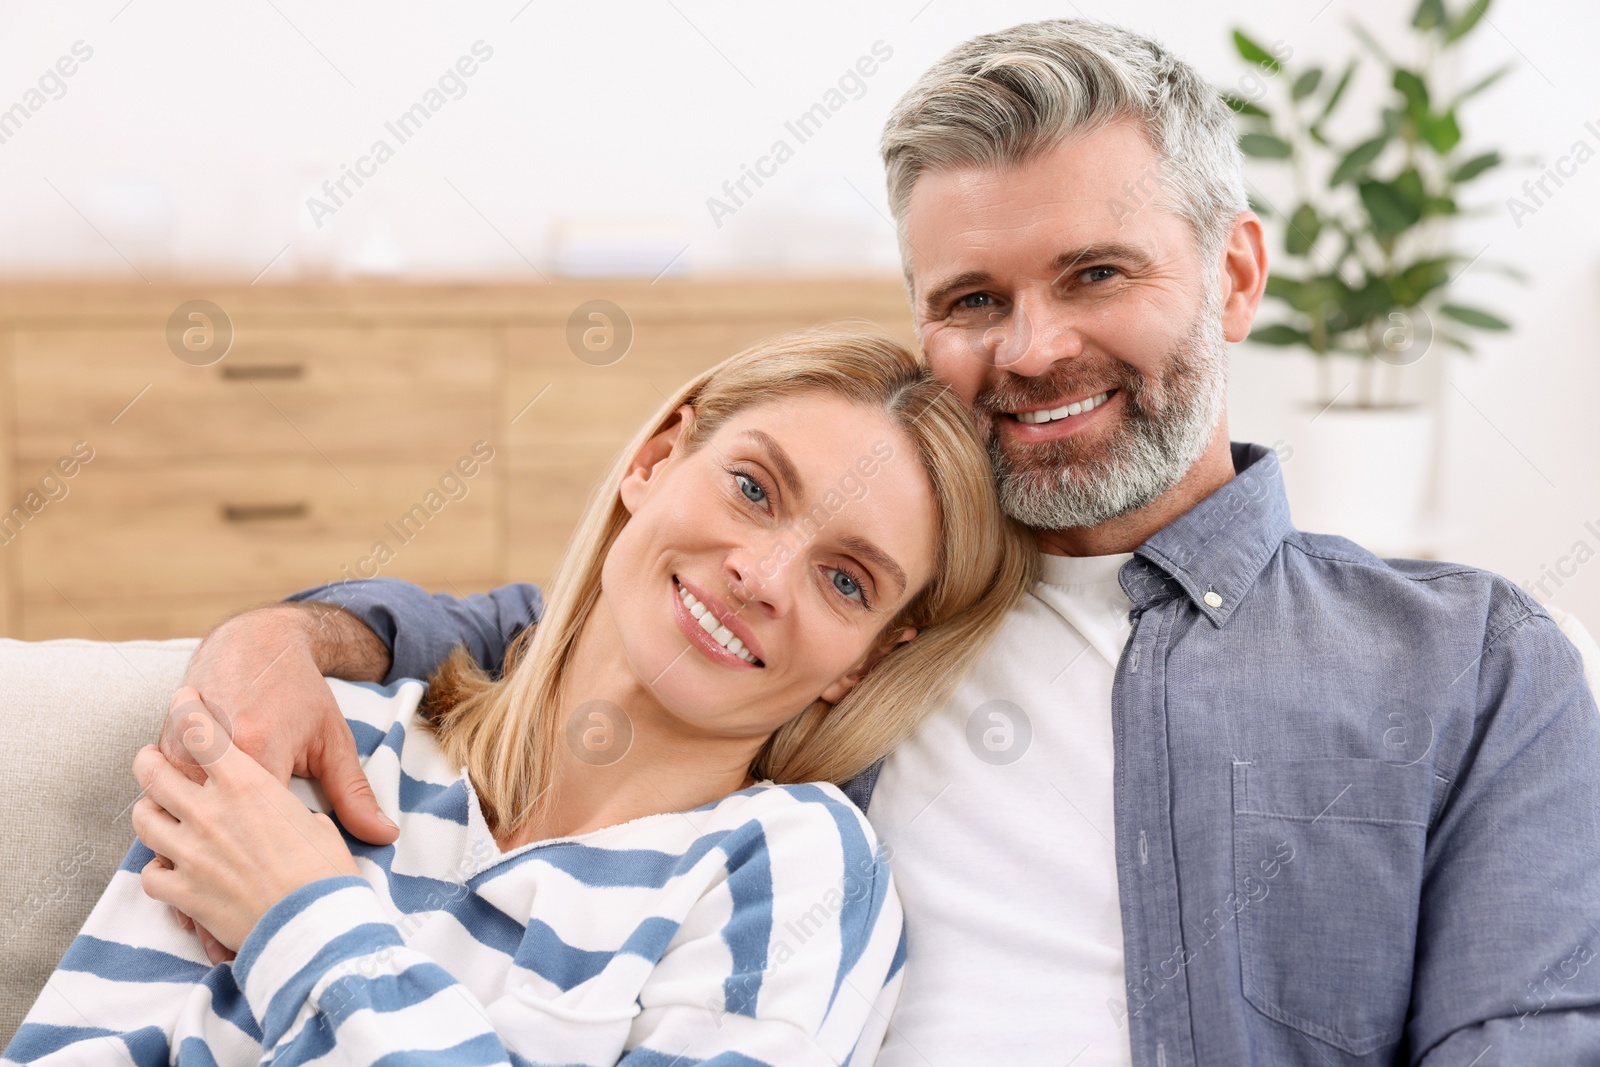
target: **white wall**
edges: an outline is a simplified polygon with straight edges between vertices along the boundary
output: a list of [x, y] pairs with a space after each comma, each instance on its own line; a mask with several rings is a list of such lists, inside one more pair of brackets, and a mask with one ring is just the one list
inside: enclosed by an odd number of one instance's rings
[[[535, 278], [557, 262], [557, 236], [589, 221], [621, 221], [638, 236], [639, 270], [893, 270], [896, 250], [885, 215], [874, 142], [889, 107], [920, 70], [962, 37], [1027, 19], [1081, 13], [1151, 32], [1182, 52], [1220, 85], [1244, 73], [1227, 40], [1233, 25], [1294, 48], [1294, 59], [1341, 59], [1356, 47], [1344, 24], [1356, 16], [1400, 48], [1402, 15], [1380, 0], [1229, 0], [1225, 4], [915, 0], [757, 5], [720, 0], [632, 0], [592, 5], [515, 0], [467, 6], [266, 0], [237, 5], [111, 0], [95, 4], [10, 5], [0, 20], [0, 110], [22, 100], [37, 78], [81, 41], [94, 52], [0, 149], [0, 272], [18, 275], [99, 273], [113, 277], [210, 274], [269, 281], [360, 272], [425, 277]], [[1485, 213], [1464, 223], [1458, 243], [1524, 269], [1532, 281], [1518, 288], [1477, 265], [1463, 277], [1463, 294], [1505, 311], [1518, 328], [1469, 359], [1429, 352], [1446, 386], [1442, 552], [1532, 582], [1583, 542], [1600, 552], [1600, 421], [1589, 411], [1600, 385], [1596, 359], [1600, 161], [1587, 163], [1519, 228], [1504, 205], [1537, 165], [1486, 178], [1477, 190]], [[1539, 5], [1496, 3], [1464, 56], [1462, 79], [1511, 59], [1517, 72], [1466, 113], [1467, 140], [1552, 164], [1581, 138], [1600, 150], [1600, 68], [1588, 54], [1600, 17], [1585, 0], [1544, 0]], [[1234, 436], [1292, 439], [1314, 379], [1303, 360], [1243, 348], [1234, 362]], [[783, 125], [817, 102], [877, 41], [892, 52], [850, 101], [732, 216], [714, 221], [706, 202], [786, 134]], [[402, 145], [385, 128], [481, 39], [494, 53], [414, 137]], [[314, 226], [305, 199], [383, 137], [396, 152], [336, 213]], [[1542, 590], [1600, 628], [1600, 564]]]

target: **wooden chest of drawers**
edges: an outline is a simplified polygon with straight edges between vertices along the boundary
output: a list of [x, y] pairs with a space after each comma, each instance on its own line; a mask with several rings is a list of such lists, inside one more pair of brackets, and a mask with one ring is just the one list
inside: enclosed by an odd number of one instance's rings
[[[227, 611], [341, 578], [394, 576], [458, 596], [510, 581], [547, 579], [593, 486], [632, 431], [687, 377], [763, 336], [845, 318], [872, 320], [911, 343], [910, 319], [897, 278], [769, 281], [560, 282], [536, 286], [346, 285], [263, 287], [188, 285], [14, 284], [0, 288], [0, 501], [0, 634], [28, 639], [74, 636], [109, 640], [197, 635]], [[216, 362], [176, 355], [167, 328], [175, 309], [198, 298], [221, 308], [234, 333], [230, 349]], [[608, 300], [622, 317], [593, 320], [632, 339], [621, 359], [591, 358], [571, 326], [577, 308]]]

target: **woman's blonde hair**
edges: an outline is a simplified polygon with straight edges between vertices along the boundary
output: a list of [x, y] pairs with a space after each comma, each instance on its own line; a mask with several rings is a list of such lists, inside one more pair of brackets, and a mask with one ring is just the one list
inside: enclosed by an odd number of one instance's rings
[[1022, 530], [1001, 514], [987, 454], [960, 402], [899, 341], [862, 329], [834, 327], [789, 333], [758, 343], [690, 380], [635, 434], [591, 497], [547, 592], [545, 614], [508, 647], [501, 679], [490, 678], [460, 645], [432, 677], [422, 707], [426, 724], [453, 765], [467, 768], [489, 826], [496, 832], [520, 829], [554, 794], [557, 749], [565, 728], [560, 682], [579, 635], [600, 597], [602, 564], [629, 517], [618, 489], [636, 455], [650, 438], [671, 424], [681, 404], [696, 412], [676, 441], [683, 454], [695, 453], [729, 419], [747, 408], [820, 392], [882, 411], [913, 441], [935, 494], [938, 534], [934, 575], [885, 628], [880, 640], [909, 625], [919, 629], [915, 640], [893, 646], [836, 706], [818, 700], [780, 727], [761, 749], [750, 772], [778, 782], [847, 781], [880, 759], [911, 733], [924, 715], [943, 701], [983, 650], [1035, 571], [1035, 548]]

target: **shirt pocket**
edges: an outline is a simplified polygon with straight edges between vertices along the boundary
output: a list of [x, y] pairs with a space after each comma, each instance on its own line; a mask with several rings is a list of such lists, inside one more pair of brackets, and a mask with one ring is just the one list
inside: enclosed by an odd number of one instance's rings
[[1243, 991], [1247, 1000], [1264, 1015], [1360, 1057], [1398, 1041], [1402, 1036], [1409, 1004], [1421, 877], [1434, 779], [1426, 765], [1404, 766], [1377, 760], [1332, 758], [1236, 762], [1233, 767], [1234, 877]]

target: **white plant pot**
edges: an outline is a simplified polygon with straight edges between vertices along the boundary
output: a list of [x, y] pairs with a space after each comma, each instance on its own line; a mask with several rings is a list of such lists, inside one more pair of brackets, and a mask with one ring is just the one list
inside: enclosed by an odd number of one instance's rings
[[1343, 535], [1382, 556], [1413, 556], [1430, 554], [1433, 546], [1427, 543], [1425, 510], [1429, 504], [1435, 436], [1435, 413], [1429, 406], [1413, 405], [1381, 408], [1333, 407], [1307, 410], [1307, 421], [1290, 442], [1293, 450], [1283, 464], [1293, 523], [1302, 531]]

